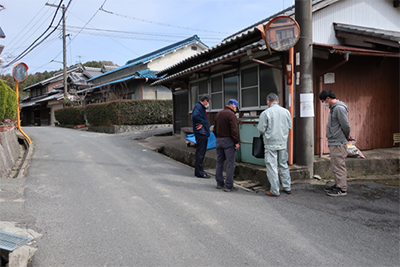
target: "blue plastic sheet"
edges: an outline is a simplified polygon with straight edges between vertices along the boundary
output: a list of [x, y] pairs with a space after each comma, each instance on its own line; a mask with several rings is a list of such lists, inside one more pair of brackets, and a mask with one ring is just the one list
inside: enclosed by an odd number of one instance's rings
[[[207, 146], [207, 150], [211, 149], [216, 148], [216, 138], [213, 132], [210, 132], [210, 137], [209, 135]], [[191, 142], [195, 144], [196, 144], [195, 136], [194, 134], [190, 134], [186, 136], [186, 140]]]

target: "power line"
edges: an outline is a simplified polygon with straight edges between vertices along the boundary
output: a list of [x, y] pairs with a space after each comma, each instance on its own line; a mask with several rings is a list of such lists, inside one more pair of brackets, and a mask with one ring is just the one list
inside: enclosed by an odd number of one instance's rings
[[124, 15], [109, 11], [105, 10], [102, 5], [99, 11], [102, 11], [109, 14], [135, 20], [147, 23], [155, 24], [157, 25], [169, 27], [182, 29], [194, 31], [205, 32], [223, 34], [230, 34], [226, 32], [222, 32], [214, 31], [200, 29], [185, 27], [174, 25], [169, 24], [165, 23], [157, 22], [149, 20], [142, 19], [140, 18], [132, 17]]
[[[141, 38], [130, 36], [128, 35], [139, 35], [150, 36], [180, 38], [187, 36], [187, 34], [175, 34], [177, 33], [171, 34], [160, 33], [138, 32], [131, 32], [127, 31], [111, 30], [106, 29], [90, 28], [84, 28], [73, 26], [67, 26], [69, 32], [76, 32], [83, 33], [81, 32], [91, 35], [97, 35], [110, 36], [128, 39], [147, 39], [145, 38]], [[201, 39], [215, 40], [219, 40], [222, 38], [212, 37], [203, 37]], [[107, 32], [119, 34], [119, 33], [123, 34], [127, 34], [126, 36], [122, 35], [107, 35], [101, 32]]]
[[[35, 48], [39, 45], [51, 35], [56, 29], [56, 28], [52, 31], [46, 36], [45, 36], [43, 40], [36, 44], [46, 33], [49, 29], [51, 29], [53, 23], [55, 19], [59, 9], [63, 0], [61, 0], [52, 19], [50, 24], [46, 30], [26, 49], [19, 55], [13, 60], [6, 65], [5, 64], [5, 68], [6, 68], [17, 62], [19, 60], [26, 56], [29, 53]], [[61, 18], [57, 25], [58, 26], [61, 22]], [[70, 0], [71, 3], [72, 0]]]
[[[82, 28], [74, 37], [71, 41], [70, 43], [74, 40], [89, 23], [97, 14], [102, 8], [107, 1], [108, 0], [105, 0], [98, 10], [95, 13], [89, 20]], [[120, 45], [124, 47], [128, 50], [135, 54], [137, 54], [136, 52], [132, 50], [128, 47], [124, 45], [110, 37], [109, 38]], [[71, 11], [70, 13], [72, 14]]]

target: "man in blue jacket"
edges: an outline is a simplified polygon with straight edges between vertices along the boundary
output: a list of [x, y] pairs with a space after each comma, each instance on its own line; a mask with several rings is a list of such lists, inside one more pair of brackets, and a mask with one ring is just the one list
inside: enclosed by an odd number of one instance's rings
[[194, 175], [200, 178], [210, 178], [210, 176], [206, 174], [203, 167], [203, 163], [205, 155], [207, 148], [208, 138], [210, 135], [209, 123], [208, 120], [206, 110], [208, 108], [212, 98], [208, 95], [202, 95], [199, 102], [195, 105], [192, 111], [192, 119], [193, 131], [195, 136], [196, 142], [195, 172]]
[[333, 186], [326, 187], [325, 190], [329, 196], [343, 196], [347, 195], [347, 171], [345, 163], [345, 159], [347, 156], [347, 141], [350, 135], [350, 125], [347, 117], [348, 111], [348, 106], [343, 102], [338, 100], [332, 90], [325, 90], [320, 93], [319, 97], [322, 102], [322, 104], [330, 109], [330, 113], [326, 129], [326, 135], [330, 152], [331, 166], [334, 177], [335, 183]]

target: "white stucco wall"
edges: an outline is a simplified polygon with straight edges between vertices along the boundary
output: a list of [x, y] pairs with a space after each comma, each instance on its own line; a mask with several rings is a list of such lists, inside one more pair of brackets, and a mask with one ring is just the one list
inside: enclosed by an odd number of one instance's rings
[[333, 4], [316, 12], [313, 13], [313, 41], [317, 43], [332, 44], [340, 44], [338, 39], [335, 36], [335, 32], [333, 28], [333, 22], [380, 29], [396, 31], [400, 31], [400, 8], [393, 7], [393, 0], [341, 0]]
[[163, 86], [154, 86], [146, 85], [144, 88], [144, 99], [148, 99], [155, 100], [155, 99], [162, 100], [172, 99], [172, 92], [167, 88]]
[[53, 100], [48, 102], [47, 107], [50, 108], [50, 126], [55, 126], [54, 122], [56, 121], [55, 116], [55, 110], [62, 109], [63, 107], [63, 106], [62, 102]]
[[[177, 63], [182, 60], [193, 55], [206, 49], [206, 47], [196, 42], [197, 43], [190, 44], [168, 53], [154, 59], [150, 62], [148, 63], [148, 67], [152, 70], [156, 70], [158, 71], [166, 68]], [[192, 46], [196, 46], [198, 50], [192, 50]]]

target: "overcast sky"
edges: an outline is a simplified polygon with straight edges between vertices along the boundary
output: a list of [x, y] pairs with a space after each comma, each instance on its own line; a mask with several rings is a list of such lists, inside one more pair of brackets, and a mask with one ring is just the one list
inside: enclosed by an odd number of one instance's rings
[[[70, 3], [66, 13], [67, 37], [67, 66], [80, 62], [107, 60], [122, 66], [129, 60], [151, 52], [194, 35], [198, 35], [202, 42], [210, 47], [217, 44], [226, 37], [276, 13], [294, 4], [294, 0], [255, 0], [251, 1], [239, 0], [63, 0], [66, 6]], [[45, 4], [59, 5], [61, 0], [0, 0], [0, 4], [5, 8], [0, 11], [0, 26], [7, 37], [0, 40], [0, 45], [6, 46], [0, 56], [6, 60], [5, 65], [13, 60], [27, 49], [38, 39], [37, 46], [24, 57], [17, 61], [26, 63], [29, 68], [29, 73], [58, 70], [62, 68], [62, 23], [49, 37], [45, 38], [61, 20], [61, 8], [53, 21], [57, 8]], [[0, 69], [0, 74], [11, 73], [12, 67]]]

